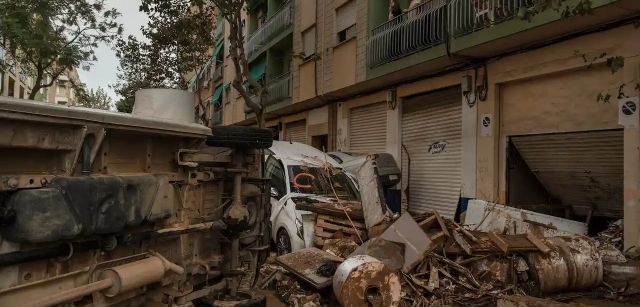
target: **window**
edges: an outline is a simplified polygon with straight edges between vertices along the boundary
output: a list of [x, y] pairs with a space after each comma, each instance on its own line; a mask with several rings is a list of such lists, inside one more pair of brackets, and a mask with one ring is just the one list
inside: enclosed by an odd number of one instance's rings
[[20, 99], [24, 99], [25, 95], [25, 90], [23, 86], [20, 86], [19, 89], [19, 97]]
[[352, 0], [346, 4], [336, 10], [336, 34], [337, 44], [341, 43], [355, 36], [356, 34], [356, 2]]
[[272, 187], [276, 189], [281, 197], [287, 194], [286, 181], [284, 170], [281, 164], [271, 155], [266, 162], [266, 176], [270, 179], [270, 183]]
[[288, 167], [291, 190], [292, 193], [298, 193], [320, 195], [333, 197], [335, 192], [338, 197], [350, 200], [359, 200], [359, 195], [357, 189], [349, 177], [344, 171], [328, 172], [323, 167], [313, 167], [298, 165], [292, 165]]
[[8, 96], [13, 97], [15, 97], [15, 81], [14, 79], [10, 77], [9, 79], [8, 86]]
[[337, 156], [333, 154], [328, 154], [328, 156], [329, 156], [334, 159], [334, 160], [340, 164], [344, 163], [342, 162], [344, 161]]
[[304, 58], [302, 59], [306, 60], [312, 57], [316, 52], [316, 30], [315, 26], [309, 29], [303, 33], [302, 34], [303, 48]]

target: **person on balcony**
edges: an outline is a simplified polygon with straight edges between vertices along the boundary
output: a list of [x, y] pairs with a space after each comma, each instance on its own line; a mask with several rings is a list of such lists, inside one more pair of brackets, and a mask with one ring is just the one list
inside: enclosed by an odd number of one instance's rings
[[402, 10], [399, 5], [395, 0], [390, 0], [389, 5], [389, 15], [388, 17], [390, 21], [399, 16], [403, 14]]
[[420, 9], [418, 8], [422, 3], [422, 1], [420, 0], [412, 0], [409, 6], [405, 11], [404, 9], [404, 13], [406, 13], [408, 17], [408, 19], [412, 19], [416, 17], [419, 12]]

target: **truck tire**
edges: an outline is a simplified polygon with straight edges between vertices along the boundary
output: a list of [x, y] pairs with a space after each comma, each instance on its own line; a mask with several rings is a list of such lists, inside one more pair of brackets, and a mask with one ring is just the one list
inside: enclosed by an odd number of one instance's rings
[[273, 135], [271, 130], [269, 129], [255, 127], [235, 126], [216, 126], [212, 128], [212, 136], [208, 137], [205, 144], [209, 146], [231, 148], [262, 149], [267, 149], [271, 147], [273, 143]]

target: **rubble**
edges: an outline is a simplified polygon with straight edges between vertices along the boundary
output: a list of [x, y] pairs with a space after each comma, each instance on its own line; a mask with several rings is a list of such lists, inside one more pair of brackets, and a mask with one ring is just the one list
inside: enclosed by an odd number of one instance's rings
[[[271, 263], [261, 271], [264, 286], [274, 285], [281, 300], [291, 306], [396, 307], [468, 306], [481, 307], [569, 306], [565, 301], [586, 295], [618, 300], [640, 293], [640, 262], [629, 261], [622, 251], [622, 222], [616, 222], [595, 238], [586, 237], [586, 224], [480, 201], [471, 201], [464, 225], [442, 217], [437, 211], [416, 215], [392, 216], [379, 209], [380, 199], [372, 182], [369, 196], [359, 205], [349, 206], [345, 204], [327, 205], [304, 204], [296, 207], [316, 214], [313, 242], [317, 248], [309, 247], [275, 259], [282, 267], [276, 270]], [[361, 175], [373, 176], [371, 170], [363, 171]]]

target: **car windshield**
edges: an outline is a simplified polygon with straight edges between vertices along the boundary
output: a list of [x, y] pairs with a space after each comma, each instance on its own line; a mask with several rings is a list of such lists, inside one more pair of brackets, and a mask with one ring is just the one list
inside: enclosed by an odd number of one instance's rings
[[341, 170], [332, 168], [327, 170], [324, 168], [295, 165], [288, 167], [291, 191], [294, 193], [301, 193], [335, 197], [335, 194], [342, 199], [351, 200], [359, 200], [358, 192], [350, 178]]

